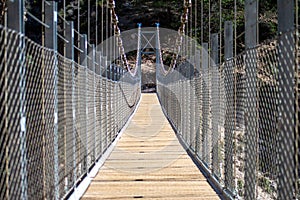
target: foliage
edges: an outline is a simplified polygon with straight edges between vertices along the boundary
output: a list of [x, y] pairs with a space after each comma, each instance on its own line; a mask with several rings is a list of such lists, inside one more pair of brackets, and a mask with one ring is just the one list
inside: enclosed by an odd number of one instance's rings
[[[219, 1], [207, 0], [203, 0], [203, 40], [204, 42], [209, 40], [209, 32], [214, 33], [219, 33], [223, 38], [224, 29], [223, 29], [225, 21], [233, 21], [233, 24], [236, 25], [237, 47], [237, 53], [243, 51], [245, 42], [244, 43], [245, 19], [244, 20], [245, 0], [236, 0], [236, 15], [235, 14], [235, 9], [234, 0], [225, 0]], [[266, 0], [264, 1], [259, 1], [258, 28], [259, 26], [259, 40], [262, 41], [276, 37], [277, 29], [277, 0]], [[201, 22], [201, 6], [199, 5], [197, 10], [199, 14], [198, 17], [198, 21]], [[201, 32], [202, 31], [198, 30], [197, 36], [199, 43], [201, 39]], [[220, 5], [221, 7], [221, 13], [220, 15]], [[236, 16], [236, 23], [234, 22]], [[210, 12], [208, 11], [210, 7]], [[208, 23], [210, 19], [210, 24]]]
[[[121, 31], [136, 27], [136, 23], [141, 22], [146, 26], [152, 26], [156, 22], [160, 22], [162, 27], [176, 30], [180, 24], [180, 16], [183, 10], [183, 0], [116, 0], [116, 8], [120, 21], [124, 20], [120, 25]], [[244, 46], [244, 0], [220, 0], [215, 1], [211, 0], [198, 0], [196, 11], [194, 6], [192, 11], [193, 15], [197, 11], [197, 15], [198, 27], [194, 27], [191, 31], [194, 37], [200, 42], [202, 34], [203, 36], [203, 41], [208, 41], [209, 31], [212, 33], [220, 33], [220, 37], [224, 31], [222, 27], [225, 21], [229, 20], [234, 21], [235, 14], [234, 11], [234, 2], [236, 1], [236, 35], [240, 36], [237, 40], [237, 48], [243, 50]], [[259, 35], [260, 41], [272, 38], [276, 35], [277, 31], [277, 0], [267, 0], [263, 1], [259, 1]], [[75, 23], [75, 29], [79, 28], [82, 33], [87, 33], [87, 10], [88, 0], [80, 0], [80, 6], [81, 12], [80, 16], [81, 20], [81, 27], [76, 27], [77, 23]], [[77, 14], [78, 10], [77, 0], [66, 0], [66, 18], [76, 22], [78, 18]], [[41, 19], [41, 1], [33, 0], [26, 0], [26, 8]], [[32, 30], [42, 29], [39, 25], [29, 18], [26, 24], [28, 32], [31, 38], [41, 38], [41, 31], [37, 33], [29, 31]], [[91, 0], [91, 16], [95, 14], [96, 4], [100, 12], [101, 7], [106, 7], [106, 0], [97, 0], [97, 2]], [[59, 13], [63, 14], [63, 0], [57, 0], [59, 7]], [[201, 2], [203, 2], [203, 34], [201, 31]], [[93, 28], [96, 24], [96, 20], [92, 16], [90, 23]], [[91, 30], [91, 37], [93, 41], [95, 37], [95, 30]], [[100, 28], [101, 24], [101, 16], [99, 16], [98, 25]], [[4, 4], [5, 0], [1, 0], [0, 6]], [[220, 4], [221, 3], [222, 13], [220, 13]], [[0, 20], [3, 21], [3, 13], [2, 16]], [[1, 6], [1, 13], [4, 9]], [[195, 1], [192, 1], [195, 7]], [[131, 8], [128, 7], [129, 3]], [[103, 33], [105, 39], [105, 33]]]
[[237, 181], [237, 189], [240, 196], [243, 196], [244, 186], [243, 180], [239, 179]]
[[273, 192], [273, 188], [271, 183], [270, 180], [264, 177], [260, 177], [258, 180], [258, 184], [263, 190], [264, 191], [268, 193], [269, 194], [271, 194]]

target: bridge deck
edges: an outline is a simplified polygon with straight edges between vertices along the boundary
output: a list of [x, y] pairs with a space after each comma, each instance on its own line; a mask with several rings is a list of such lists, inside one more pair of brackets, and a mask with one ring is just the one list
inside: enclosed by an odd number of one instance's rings
[[178, 141], [170, 125], [164, 115], [159, 104], [156, 94], [142, 94], [142, 98], [141, 103], [135, 115], [113, 151], [106, 161], [104, 165], [92, 182], [82, 199], [131, 199], [135, 198], [156, 199], [220, 199], [215, 192], [210, 186], [205, 178], [189, 157]]

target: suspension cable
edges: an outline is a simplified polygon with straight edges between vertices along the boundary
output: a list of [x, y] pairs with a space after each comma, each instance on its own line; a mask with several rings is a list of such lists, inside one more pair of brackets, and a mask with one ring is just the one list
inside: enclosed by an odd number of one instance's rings
[[[177, 61], [182, 50], [183, 36], [184, 38], [185, 33], [186, 25], [188, 21], [189, 17], [189, 9], [190, 9], [192, 5], [192, 1], [190, 0], [184, 0], [184, 10], [182, 15], [181, 16], [181, 24], [178, 30], [178, 36], [176, 40], [174, 53], [171, 62], [171, 64], [168, 70], [165, 70], [163, 66], [163, 62], [162, 58], [161, 51], [158, 52], [160, 52], [160, 56], [159, 54], [160, 60], [160, 67], [162, 70], [165, 76], [169, 73], [174, 70], [177, 64]], [[159, 33], [158, 35], [158, 41], [159, 49], [160, 51], [160, 42]]]
[[173, 58], [171, 62], [171, 66], [174, 70], [175, 69], [179, 55], [181, 51], [182, 41], [183, 43], [183, 37], [185, 34], [185, 28], [188, 21], [188, 17], [189, 9], [192, 5], [192, 1], [190, 0], [184, 0], [184, 11], [182, 15], [181, 16], [181, 24], [179, 29], [178, 30], [178, 36], [179, 36], [176, 40], [175, 55], [174, 53]]
[[[125, 66], [130, 74], [134, 76], [137, 72], [138, 66], [137, 67], [138, 62], [136, 62], [136, 65], [134, 69], [134, 72], [131, 71], [129, 63], [126, 56], [121, 36], [121, 32], [119, 27], [118, 24], [118, 17], [115, 10], [115, 1], [113, 0], [109, 0], [108, 5], [109, 8], [111, 12], [110, 12], [112, 20], [111, 21], [113, 25], [114, 29], [114, 33], [117, 40], [119, 51], [120, 53], [123, 66]], [[185, 31], [186, 25], [188, 21], [188, 17], [189, 9], [192, 5], [192, 1], [190, 0], [184, 0], [184, 10], [182, 15], [181, 16], [181, 24], [178, 30], [178, 36], [176, 40], [175, 47], [175, 52], [173, 56], [173, 58], [171, 62], [171, 66], [168, 71], [170, 73], [171, 69], [175, 69], [179, 55], [181, 51], [181, 48], [183, 40], [183, 36], [185, 35]], [[163, 65], [162, 61], [161, 50], [160, 52], [160, 61]], [[160, 45], [159, 43], [159, 47], [160, 49]]]
[[119, 50], [120, 56], [121, 54], [121, 59], [122, 63], [131, 75], [134, 76], [136, 75], [138, 68], [138, 62], [136, 62], [136, 65], [133, 72], [131, 71], [129, 63], [126, 56], [125, 50], [123, 45], [123, 41], [121, 37], [121, 33], [120, 29], [118, 25], [119, 22], [118, 17], [115, 10], [115, 1], [113, 0], [109, 0], [108, 6], [110, 10], [112, 20], [111, 21], [113, 25], [115, 37], [116, 37], [117, 43]]

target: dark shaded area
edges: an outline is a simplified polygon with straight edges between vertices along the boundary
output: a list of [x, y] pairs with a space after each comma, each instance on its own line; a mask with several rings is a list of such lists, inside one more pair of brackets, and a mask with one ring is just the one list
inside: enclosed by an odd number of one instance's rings
[[138, 23], [142, 23], [142, 27], [151, 27], [155, 26], [155, 23], [159, 22], [161, 27], [177, 30], [180, 24], [180, 17], [182, 10], [183, 2], [178, 0], [156, 0], [158, 1], [150, 0], [137, 0], [133, 1], [123, 0], [118, 1], [116, 6], [118, 15], [119, 17], [120, 23], [119, 25], [122, 31], [131, 29], [136, 27]]
[[[119, 20], [119, 25], [122, 31], [128, 30], [137, 27], [137, 23], [142, 23], [144, 27], [153, 27], [158, 21], [162, 27], [177, 30], [180, 24], [180, 16], [183, 11], [183, 1], [181, 0], [126, 0], [120, 0], [116, 2], [116, 9]], [[84, 34], [88, 34], [88, 15], [90, 15], [90, 43], [100, 42], [100, 41], [113, 33], [110, 29], [106, 31], [106, 27], [111, 25], [106, 20], [109, 15], [107, 12], [106, 0], [90, 1], [90, 14], [88, 14], [88, 0], [84, 0], [80, 1], [80, 16], [78, 16], [78, 0], [65, 0], [65, 19], [74, 21], [75, 28]], [[222, 0], [222, 14], [220, 15], [220, 6], [219, 1], [210, 1], [210, 6], [208, 0], [203, 0], [203, 41], [207, 42], [209, 38], [209, 28], [211, 33], [223, 32], [223, 28], [220, 30], [220, 16], [221, 20], [222, 28], [225, 21], [229, 20], [234, 21], [234, 4], [232, 0]], [[262, 41], [275, 37], [277, 30], [277, 0], [259, 1], [259, 39]], [[244, 0], [237, 1], [236, 9], [237, 11], [236, 17], [237, 23], [237, 53], [243, 51], [244, 47]], [[197, 38], [199, 43], [201, 40], [201, 2], [197, 0], [197, 6], [193, 0], [193, 6], [190, 13], [189, 19], [195, 22], [195, 14], [197, 11], [197, 27], [189, 27], [188, 35]], [[27, 15], [26, 28], [26, 34], [35, 41], [41, 44], [42, 36], [42, 26]], [[30, 0], [26, 0], [26, 9], [40, 19], [42, 19], [42, 1]], [[0, 24], [4, 24], [5, 6], [5, 0], [1, 0], [0, 5]], [[58, 3], [59, 15], [64, 16], [64, 7], [63, 0], [57, 0]], [[63, 32], [63, 23], [59, 19], [59, 32]], [[96, 22], [96, 8], [98, 8], [98, 22]], [[78, 27], [78, 17], [80, 17], [80, 27]], [[210, 25], [209, 22], [209, 14], [210, 16]], [[96, 36], [96, 31], [99, 34]], [[101, 31], [102, 27], [104, 31]]]

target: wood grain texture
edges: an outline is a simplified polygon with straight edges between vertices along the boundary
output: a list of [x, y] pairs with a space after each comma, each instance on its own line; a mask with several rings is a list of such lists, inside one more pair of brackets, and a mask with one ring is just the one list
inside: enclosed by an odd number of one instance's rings
[[210, 186], [207, 181], [179, 143], [175, 134], [163, 113], [159, 104], [156, 94], [142, 94], [142, 98], [141, 103], [135, 115], [111, 154], [92, 182], [82, 199], [90, 200], [95, 199], [133, 199], [137, 198], [150, 199], [160, 199], [164, 200], [169, 199], [187, 199], [191, 200], [196, 199], [219, 199], [218, 195]]

